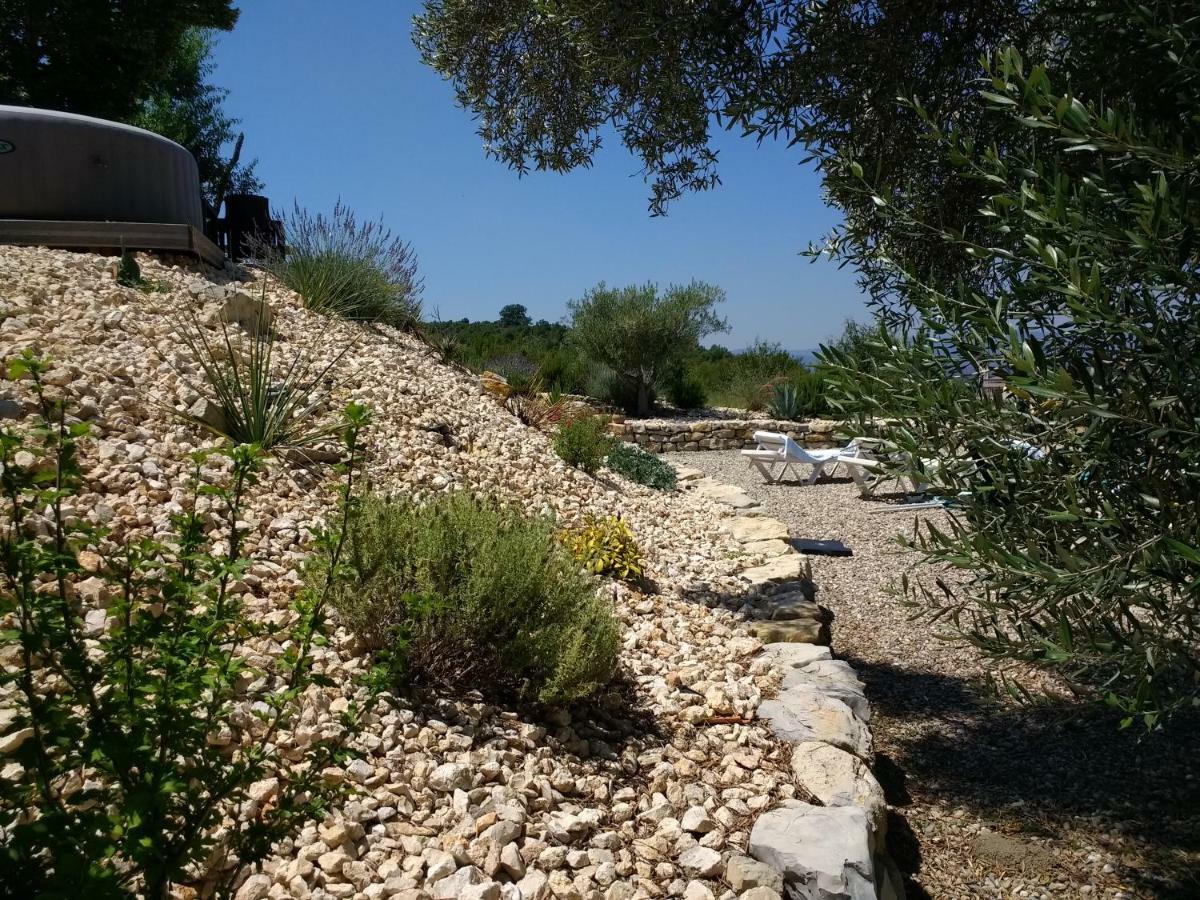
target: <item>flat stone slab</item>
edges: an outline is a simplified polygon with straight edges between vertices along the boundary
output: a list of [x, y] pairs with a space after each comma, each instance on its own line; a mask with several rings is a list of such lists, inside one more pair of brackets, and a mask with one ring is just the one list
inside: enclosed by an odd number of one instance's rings
[[868, 766], [859, 758], [839, 748], [820, 742], [803, 742], [795, 746], [791, 760], [791, 767], [795, 780], [826, 807], [859, 806], [866, 812], [871, 829], [870, 844], [872, 854], [882, 848], [887, 825], [887, 806], [883, 790]]
[[811, 618], [819, 621], [832, 622], [833, 616], [831, 611], [817, 603], [813, 598], [814, 592], [811, 586], [782, 594], [767, 597], [762, 600], [761, 607], [766, 618], [778, 621], [782, 621], [805, 618]]
[[739, 576], [756, 586], [799, 581], [802, 575], [802, 564], [800, 558], [795, 554], [774, 558], [761, 565], [743, 570]]
[[764, 643], [799, 645], [822, 645], [822, 649], [827, 649], [831, 641], [831, 632], [828, 623], [812, 620], [798, 620], [788, 621], [754, 621], [747, 624], [747, 632]]
[[874, 868], [870, 847], [869, 825], [866, 813], [856, 806], [820, 807], [797, 801], [787, 801], [782, 805], [760, 816], [754, 824], [750, 835], [749, 850], [751, 856], [783, 872], [787, 897], [807, 900], [876, 900]]
[[754, 541], [743, 544], [743, 548], [746, 552], [770, 558], [792, 554], [793, 550], [786, 541], [771, 539], [773, 540]]
[[724, 528], [739, 542], [746, 543], [768, 540], [786, 540], [789, 534], [787, 525], [779, 520], [769, 517], [736, 518], [724, 524]]
[[843, 661], [833, 659], [813, 662], [807, 666], [791, 668], [785, 672], [782, 684], [783, 689], [800, 688], [822, 692], [844, 702], [863, 723], [871, 722], [871, 710], [865, 694], [865, 687], [851, 666]]
[[704, 477], [704, 473], [699, 469], [683, 466], [675, 465], [677, 482], [687, 482], [699, 480]]
[[784, 642], [782, 643], [766, 643], [762, 649], [763, 653], [769, 656], [775, 665], [786, 671], [792, 668], [801, 668], [813, 662], [832, 659], [832, 654], [828, 647]]
[[802, 687], [794, 687], [780, 692], [778, 697], [764, 701], [758, 706], [757, 717], [767, 722], [778, 738], [793, 743], [820, 741], [845, 750], [868, 762], [873, 759], [872, 739], [869, 729], [844, 702], [819, 691]]
[[697, 495], [730, 506], [736, 509], [748, 509], [761, 505], [738, 487], [720, 483], [708, 478], [703, 478], [694, 482], [693, 492]]

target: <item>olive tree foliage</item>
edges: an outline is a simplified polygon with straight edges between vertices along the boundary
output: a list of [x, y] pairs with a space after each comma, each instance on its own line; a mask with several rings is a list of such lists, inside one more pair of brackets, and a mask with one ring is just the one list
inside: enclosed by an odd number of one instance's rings
[[[798, 162], [808, 149], [820, 170], [833, 152], [850, 154], [871, 171], [885, 173], [901, 187], [912, 213], [957, 226], [967, 223], [985, 195], [923, 140], [918, 116], [896, 98], [917, 96], [935, 119], [985, 123], [963, 86], [978, 74], [978, 59], [1004, 45], [1035, 46], [1052, 27], [1040, 4], [1029, 0], [904, 0], [882, 4], [860, 0], [670, 0], [635, 4], [606, 0], [497, 0], [428, 0], [415, 22], [414, 39], [425, 62], [452, 82], [459, 103], [476, 116], [486, 152], [521, 173], [536, 170], [564, 171], [590, 164], [603, 139], [615, 136], [636, 158], [651, 186], [650, 209], [658, 215], [685, 192], [709, 189], [719, 184], [718, 155], [711, 142], [714, 130], [736, 130], [755, 140], [779, 140], [796, 144]], [[851, 221], [872, 222], [870, 199], [827, 178], [829, 197]], [[952, 261], [933, 242], [907, 241], [902, 250], [927, 269], [942, 270]], [[907, 237], [876, 231], [874, 240], [893, 243]], [[886, 286], [887, 272], [870, 276]]]
[[142, 103], [166, 77], [186, 32], [192, 28], [232, 29], [239, 13], [228, 0], [7, 0], [0, 0], [0, 103], [35, 106], [125, 121], [136, 115]]
[[[932, 282], [903, 260], [889, 256], [860, 232], [833, 241], [829, 252], [853, 263], [869, 255], [904, 287], [898, 298], [875, 306], [888, 326], [872, 338], [873, 367], [861, 367], [852, 349], [828, 348], [823, 362], [836, 373], [830, 400], [862, 410], [861, 427], [902, 398], [910, 413], [879, 432], [909, 458], [941, 461], [927, 476], [954, 504], [946, 527], [926, 522], [911, 543], [931, 561], [961, 571], [961, 577], [906, 585], [912, 599], [997, 659], [1050, 666], [1076, 685], [1151, 727], [1173, 711], [1200, 703], [1200, 219], [1200, 125], [1194, 106], [1200, 91], [1200, 20], [1191, 9], [1108, 0], [1088, 8], [1096, 44], [1122, 48], [1121, 87], [1111, 93], [1075, 93], [1067, 73], [1005, 49], [994, 58], [974, 102], [1006, 138], [1004, 152], [964, 130], [945, 130], [926, 117], [928, 145], [989, 194], [980, 211], [987, 230], [973, 236], [919, 217], [892, 201], [896, 189], [848, 157], [839, 160], [877, 210], [872, 227], [905, 232], [958, 255], [973, 277], [948, 285]], [[983, 371], [1002, 375], [1007, 389], [998, 397], [979, 388]], [[1148, 102], [1137, 102], [1145, 77], [1156, 81]], [[905, 340], [916, 326], [927, 330], [926, 341]]]
[[697, 348], [700, 339], [711, 333], [727, 330], [727, 324], [715, 311], [716, 305], [724, 300], [724, 292], [718, 287], [694, 280], [686, 285], [671, 285], [662, 295], [653, 283], [611, 289], [603, 283], [568, 305], [573, 340], [589, 357], [611, 369], [636, 402], [635, 413], [644, 416], [651, 412], [651, 389], [686, 356]]

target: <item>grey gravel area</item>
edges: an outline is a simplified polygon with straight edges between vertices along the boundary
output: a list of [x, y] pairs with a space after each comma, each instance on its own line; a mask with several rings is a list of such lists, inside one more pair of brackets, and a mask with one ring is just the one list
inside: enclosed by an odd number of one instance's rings
[[849, 479], [836, 477], [813, 485], [797, 480], [770, 486], [732, 450], [666, 454], [669, 461], [701, 470], [715, 479], [739, 486], [761, 503], [762, 512], [788, 523], [793, 538], [841, 541], [854, 552], [850, 557], [810, 556], [819, 600], [834, 612], [834, 652], [853, 663], [867, 687], [874, 713], [872, 726], [878, 751], [877, 772], [890, 804], [889, 845], [906, 877], [909, 898], [1046, 897], [1200, 897], [1200, 753], [1200, 719], [1176, 720], [1166, 732], [1146, 735], [1135, 728], [1120, 732], [1114, 717], [1089, 705], [1049, 698], [1034, 705], [1019, 705], [997, 695], [986, 683], [987, 665], [974, 648], [945, 640], [935, 627], [901, 604], [894, 592], [904, 571], [928, 578], [931, 573], [896, 543], [897, 533], [915, 528], [914, 518], [945, 517], [944, 511], [880, 512], [880, 502], [861, 500]]

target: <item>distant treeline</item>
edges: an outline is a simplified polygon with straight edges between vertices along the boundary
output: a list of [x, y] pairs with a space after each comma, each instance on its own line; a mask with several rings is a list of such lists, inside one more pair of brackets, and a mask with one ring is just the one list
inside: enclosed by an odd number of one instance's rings
[[[536, 379], [546, 391], [586, 395], [620, 407], [629, 407], [631, 398], [625, 396], [609, 369], [588, 359], [571, 341], [571, 329], [566, 324], [530, 320], [523, 307], [515, 304], [505, 307], [494, 321], [455, 320], [435, 322], [427, 325], [453, 360], [477, 372], [490, 371], [523, 383]], [[684, 409], [721, 406], [757, 411], [768, 410], [790, 388], [789, 409], [777, 410], [796, 415], [818, 415], [829, 412], [821, 386], [822, 376], [819, 364], [806, 365], [800, 357], [776, 343], [757, 341], [745, 350], [735, 351], [719, 345], [699, 347], [688, 354], [672, 374], [654, 386], [657, 403]], [[852, 339], [862, 328], [849, 321], [841, 341]]]

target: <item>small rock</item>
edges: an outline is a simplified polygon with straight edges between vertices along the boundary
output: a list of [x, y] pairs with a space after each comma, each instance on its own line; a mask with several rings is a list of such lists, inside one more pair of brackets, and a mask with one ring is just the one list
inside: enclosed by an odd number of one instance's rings
[[707, 847], [697, 846], [689, 849], [680, 854], [678, 861], [684, 872], [694, 877], [711, 878], [720, 874], [722, 867], [722, 860], [720, 852]]
[[712, 831], [717, 827], [717, 823], [713, 820], [703, 806], [693, 806], [686, 811], [680, 821], [680, 826], [683, 831], [699, 834], [705, 834]]
[[445, 793], [451, 793], [455, 790], [468, 790], [472, 783], [472, 776], [469, 768], [464, 765], [453, 763], [445, 763], [435, 768], [428, 778], [429, 786], [438, 791]]
[[262, 900], [266, 898], [272, 884], [272, 880], [268, 875], [261, 873], [251, 874], [242, 884], [235, 895], [236, 900]]

